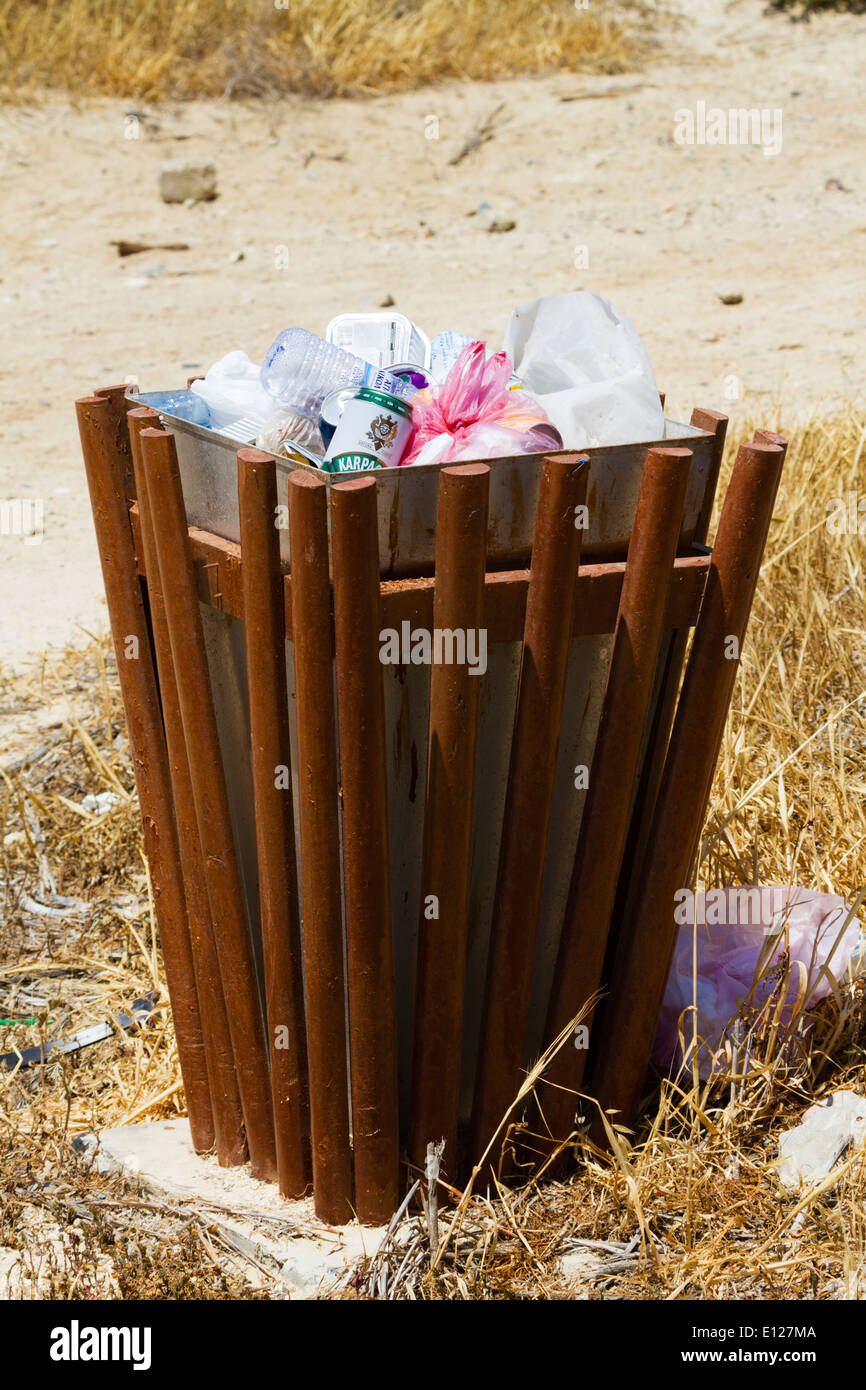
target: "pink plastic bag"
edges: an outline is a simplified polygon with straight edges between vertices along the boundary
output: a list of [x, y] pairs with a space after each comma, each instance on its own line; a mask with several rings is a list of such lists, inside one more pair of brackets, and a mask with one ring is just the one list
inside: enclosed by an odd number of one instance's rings
[[507, 355], [501, 352], [487, 359], [483, 342], [473, 342], [464, 348], [441, 386], [432, 385], [413, 398], [413, 431], [400, 465], [488, 458], [547, 451], [561, 447], [561, 438], [538, 403], [522, 389], [508, 389], [513, 367]]
[[[700, 1073], [705, 1080], [713, 1073], [712, 1057], [752, 989], [759, 964], [761, 977], [748, 1006], [748, 1015], [756, 1014], [776, 987], [780, 976], [772, 968], [781, 964], [786, 948], [790, 953], [790, 976], [781, 1016], [781, 1028], [791, 1024], [794, 1005], [802, 987], [807, 1008], [813, 1006], [832, 991], [827, 972], [841, 980], [860, 941], [860, 925], [855, 917], [845, 925], [849, 910], [842, 898], [796, 886], [731, 887], [684, 895], [676, 914], [681, 924], [654, 1045], [653, 1062], [665, 1069], [683, 1064], [678, 1033], [681, 1014], [686, 1047], [694, 1038], [695, 1022], [690, 1006], [696, 1002]], [[697, 991], [692, 983], [696, 944]]]

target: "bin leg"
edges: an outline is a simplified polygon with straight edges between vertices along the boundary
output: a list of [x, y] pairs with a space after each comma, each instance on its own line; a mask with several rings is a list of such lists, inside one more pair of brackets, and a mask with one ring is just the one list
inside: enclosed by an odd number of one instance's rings
[[243, 595], [250, 716], [253, 786], [272, 1095], [280, 1191], [286, 1197], [301, 1197], [310, 1185], [309, 1105], [289, 728], [285, 646], [285, 609], [277, 519], [276, 463], [271, 456], [253, 448], [238, 452], [238, 479]]
[[267, 1048], [233, 838], [193, 564], [189, 543], [184, 501], [173, 436], [160, 430], [144, 429], [139, 436], [160, 573], [160, 577], [193, 790], [198, 832], [204, 858], [207, 887], [220, 964], [252, 1170], [255, 1177], [272, 1180], [277, 1176]]
[[576, 508], [585, 501], [588, 461], [573, 455], [544, 461], [540, 484], [526, 610], [521, 668], [494, 907], [473, 1121], [472, 1153], [477, 1164], [521, 1086], [526, 1034], [566, 673], [574, 619], [575, 585], [582, 533]]
[[342, 914], [338, 783], [332, 661], [333, 647], [327, 524], [327, 484], [313, 473], [298, 469], [288, 475], [291, 569], [290, 583], [297, 733], [301, 879], [314, 1202], [317, 1215], [328, 1223], [344, 1223], [352, 1218], [352, 1174], [349, 1129], [346, 1000]]
[[379, 581], [376, 485], [371, 477], [358, 477], [332, 486], [332, 524], [337, 686], [343, 810], [343, 852], [347, 946], [353, 1133], [357, 1214], [363, 1224], [386, 1223], [397, 1209], [399, 1185], [398, 1111], [394, 968], [390, 890], [383, 675], [380, 661], [381, 601]]
[[[738, 668], [739, 653], [748, 620], [784, 458], [783, 446], [758, 443], [741, 445], [721, 515], [672, 735], [635, 903], [615, 963], [597, 1065], [593, 1075], [593, 1091], [603, 1111], [612, 1111], [615, 1122], [629, 1126], [634, 1122], [644, 1075], [648, 1064], [676, 938], [675, 893], [687, 886]], [[603, 1126], [597, 1119], [592, 1131], [598, 1142], [605, 1143]]]
[[[606, 966], [611, 965], [616, 944], [616, 924], [624, 919], [634, 885], [632, 871], [641, 864], [647, 843], [673, 721], [690, 631], [684, 628], [671, 633], [652, 720], [646, 742], [646, 754], [637, 786], [615, 909], [615, 924], [610, 938]], [[694, 536], [695, 545], [704, 545], [708, 534], [725, 443], [728, 420], [726, 416], [710, 410], [697, 408], [692, 412], [690, 424], [714, 435], [711, 468], [705, 489]], [[606, 1005], [602, 1003], [597, 1018], [602, 1015]]]
[[[427, 785], [414, 1043], [410, 1156], [423, 1169], [428, 1142], [445, 1139], [444, 1166], [455, 1178], [460, 1066], [466, 961], [476, 743], [481, 679], [467, 664], [437, 664], [434, 658], [431, 674]], [[489, 466], [478, 464], [442, 468], [439, 478], [433, 622], [434, 631], [479, 634], [483, 623], [489, 480]]]
[[[604, 984], [602, 970], [646, 722], [663, 631], [664, 616], [683, 513], [692, 454], [687, 448], [649, 449], [641, 482], [614, 637], [603, 705], [565, 915], [547, 1022], [547, 1042], [552, 1042]], [[576, 1045], [565, 1044], [552, 1059], [539, 1098], [543, 1125], [556, 1143], [565, 1140], [571, 1132], [577, 1093], [581, 1089], [587, 1052]], [[592, 1024], [592, 1012], [581, 1021], [589, 1029]]]
[[202, 1029], [212, 1104], [217, 1154], [221, 1166], [235, 1166], [245, 1162], [247, 1155], [242, 1113], [208, 900], [174, 671], [139, 440], [140, 431], [158, 424], [158, 413], [144, 406], [129, 411], [128, 420], [139, 511], [142, 557], [147, 580], [155, 652], [178, 835], [178, 843], [202, 1021]]
[[136, 564], [128, 511], [128, 441], [123, 404], [97, 396], [78, 400], [76, 409], [129, 736], [141, 812], [145, 850], [150, 868], [154, 899], [194, 1148], [200, 1153], [212, 1149], [214, 1129], [192, 950], [190, 941], [160, 704], [152, 660], [149, 633]]

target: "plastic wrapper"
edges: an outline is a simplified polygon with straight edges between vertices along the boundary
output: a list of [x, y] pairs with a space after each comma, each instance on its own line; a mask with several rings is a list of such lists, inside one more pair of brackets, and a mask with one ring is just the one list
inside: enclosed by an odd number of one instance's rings
[[[683, 1037], [688, 1049], [696, 1032], [692, 1004], [696, 1004], [700, 1075], [706, 1080], [713, 1073], [713, 1054], [718, 1050], [737, 1016], [748, 1026], [780, 984], [781, 968], [791, 962], [779, 1019], [780, 1032], [789, 1031], [799, 1017], [831, 992], [833, 982], [843, 978], [860, 943], [860, 925], [856, 917], [848, 921], [848, 908], [842, 898], [796, 886], [752, 887], [722, 888], [687, 896], [677, 910], [680, 928], [654, 1045], [653, 1060], [661, 1068], [680, 1068], [683, 1063], [679, 1034], [681, 1016]], [[723, 1053], [715, 1065], [724, 1065]]]
[[292, 445], [300, 445], [322, 457], [325, 452], [325, 445], [319, 428], [304, 416], [288, 410], [280, 410], [271, 415], [256, 438], [256, 447], [277, 455], [288, 456], [292, 450]]
[[442, 385], [434, 385], [418, 393], [412, 402], [414, 428], [400, 465], [432, 463], [511, 456], [517, 454], [543, 452], [561, 447], [559, 436], [544, 411], [528, 393], [508, 386], [512, 373], [512, 364], [504, 352], [486, 359], [485, 344], [476, 340], [463, 349]]

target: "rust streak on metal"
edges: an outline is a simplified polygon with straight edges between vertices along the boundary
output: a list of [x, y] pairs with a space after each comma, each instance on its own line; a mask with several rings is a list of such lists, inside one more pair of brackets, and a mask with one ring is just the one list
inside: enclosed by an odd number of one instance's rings
[[185, 508], [173, 436], [160, 430], [144, 429], [139, 436], [178, 691], [211, 912], [213, 920], [252, 1171], [255, 1177], [271, 1180], [276, 1177], [276, 1156], [269, 1081], [268, 1055], [233, 837], [192, 557], [189, 548]]
[[[594, 756], [592, 763], [548, 1013], [547, 1041], [551, 1043], [606, 982], [602, 978], [605, 948], [613, 910], [645, 726], [651, 700], [667, 595], [682, 520], [692, 454], [685, 448], [650, 448], [640, 487]], [[561, 1047], [546, 1073], [540, 1099], [543, 1121], [555, 1143], [563, 1141], [570, 1132], [588, 1050], [567, 1044]], [[587, 1014], [581, 1022], [591, 1029], [593, 1015]]]
[[[444, 1165], [455, 1179], [460, 1064], [468, 926], [468, 908], [477, 727], [481, 681], [465, 660], [461, 665], [433, 663], [431, 678], [427, 784], [415, 1020], [410, 1158], [423, 1169], [428, 1142], [445, 1140]], [[439, 476], [433, 628], [439, 632], [479, 633], [484, 621], [484, 584], [488, 514], [489, 468], [482, 463], [441, 469]], [[435, 899], [435, 915], [428, 916], [423, 904]]]
[[362, 476], [331, 487], [337, 690], [343, 813], [343, 836], [355, 1187], [358, 1218], [365, 1224], [387, 1223], [398, 1204], [399, 1178], [395, 1002], [390, 889], [383, 675], [378, 653], [382, 623], [378, 562], [376, 487], [374, 479]]
[[526, 611], [521, 668], [493, 916], [473, 1122], [472, 1151], [478, 1163], [521, 1085], [527, 1024], [569, 647], [571, 639], [581, 536], [576, 509], [586, 499], [587, 461], [571, 455], [544, 461], [539, 493]]
[[179, 863], [177, 834], [157, 686], [151, 658], [150, 640], [135, 560], [128, 514], [129, 489], [125, 484], [124, 458], [131, 460], [124, 413], [119, 411], [115, 401], [95, 396], [76, 401], [76, 410], [128, 731], [142, 818], [145, 851], [150, 866], [154, 898], [193, 1141], [196, 1152], [207, 1152], [214, 1143], [214, 1129], [193, 958], [186, 918], [186, 904]]
[[[613, 1111], [615, 1122], [632, 1125], [650, 1055], [676, 936], [675, 893], [687, 887], [738, 667], [738, 661], [759, 572], [785, 452], [781, 445], [755, 443], [741, 445], [723, 506], [704, 597], [693, 640], [644, 862], [628, 940], [623, 940], [615, 962], [598, 1063], [593, 1076], [593, 1092], [604, 1111]], [[600, 1143], [605, 1139], [598, 1121], [594, 1133]]]
[[272, 1099], [280, 1192], [291, 1199], [302, 1196], [310, 1185], [309, 1106], [296, 854], [295, 847], [285, 648], [285, 619], [277, 521], [276, 465], [273, 457], [251, 447], [238, 452], [238, 484], [248, 688], [249, 692], [252, 772]]
[[346, 992], [342, 912], [336, 725], [333, 688], [333, 643], [327, 531], [327, 486], [313, 474], [296, 469], [288, 477], [290, 549], [293, 560], [291, 589], [297, 735], [300, 844], [314, 1202], [317, 1215], [326, 1222], [343, 1223], [353, 1215], [345, 1008]]
[[165, 733], [177, 825], [179, 854], [184, 886], [211, 1097], [217, 1155], [221, 1167], [244, 1164], [247, 1154], [242, 1112], [206, 884], [169, 636], [138, 436], [142, 429], [158, 425], [158, 413], [146, 406], [129, 410], [128, 417], [140, 521], [140, 539], [146, 574]]

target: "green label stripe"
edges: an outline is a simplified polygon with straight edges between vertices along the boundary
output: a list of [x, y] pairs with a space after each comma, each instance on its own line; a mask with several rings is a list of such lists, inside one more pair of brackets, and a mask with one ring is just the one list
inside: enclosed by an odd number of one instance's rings
[[345, 473], [366, 471], [383, 467], [382, 462], [373, 454], [362, 452], [349, 452], [336, 455], [332, 459], [323, 461], [322, 470], [334, 473]]

